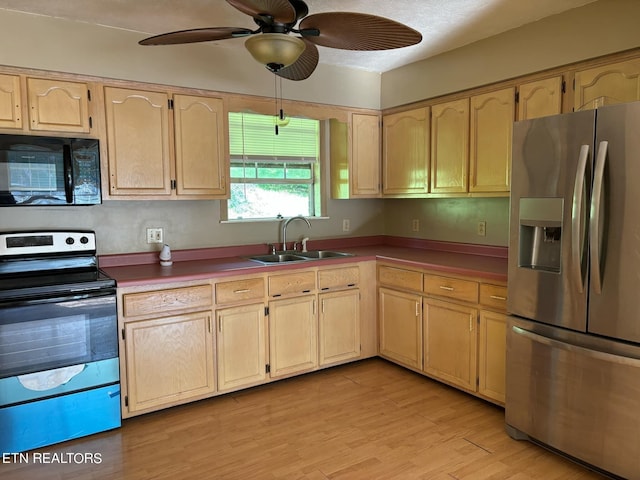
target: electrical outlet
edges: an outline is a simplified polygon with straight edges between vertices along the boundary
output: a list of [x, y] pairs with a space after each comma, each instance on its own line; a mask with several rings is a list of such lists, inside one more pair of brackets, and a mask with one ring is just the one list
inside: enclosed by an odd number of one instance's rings
[[163, 243], [163, 229], [159, 227], [155, 228], [148, 228], [146, 229], [147, 237], [147, 242], [148, 244], [159, 243]]
[[477, 225], [477, 235], [480, 236], [486, 236], [486, 221], [479, 221]]
[[419, 226], [419, 219], [413, 219], [412, 222], [412, 231], [414, 232], [418, 232], [420, 227]]
[[342, 229], [344, 232], [348, 232], [350, 229], [350, 220], [348, 219], [343, 219], [342, 225]]

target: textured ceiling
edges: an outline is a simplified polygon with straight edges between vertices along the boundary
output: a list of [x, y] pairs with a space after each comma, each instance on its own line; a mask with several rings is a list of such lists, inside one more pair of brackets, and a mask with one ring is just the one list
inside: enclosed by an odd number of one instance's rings
[[[555, 14], [590, 3], [596, 0], [383, 0], [306, 0], [310, 14], [337, 11], [360, 12], [383, 16], [405, 24], [421, 32], [423, 40], [420, 44], [396, 50], [377, 52], [346, 51], [320, 47], [320, 63], [352, 67], [378, 72], [384, 72], [500, 33]], [[0, 9], [36, 14], [138, 32], [141, 39], [156, 34], [192, 28], [223, 26], [256, 28], [252, 19], [221, 0], [0, 0]], [[216, 47], [239, 49], [239, 54], [250, 56], [244, 49], [243, 39], [231, 39], [210, 43]], [[142, 47], [132, 43], [132, 48], [173, 48], [168, 46]]]

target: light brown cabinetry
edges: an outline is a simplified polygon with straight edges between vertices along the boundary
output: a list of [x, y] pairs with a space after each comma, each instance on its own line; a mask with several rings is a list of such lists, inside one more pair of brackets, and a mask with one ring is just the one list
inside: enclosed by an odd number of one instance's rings
[[123, 413], [125, 417], [147, 412], [212, 395], [216, 391], [214, 353], [214, 328], [211, 308], [212, 298], [210, 284], [151, 290], [127, 290], [120, 292], [121, 364], [123, 396]]
[[506, 310], [507, 290], [506, 286], [482, 283], [480, 287], [480, 301], [481, 307], [479, 323], [478, 362], [478, 393], [503, 405], [505, 401], [506, 340]]
[[383, 137], [382, 141], [383, 155], [383, 196], [396, 197], [408, 197], [423, 196], [429, 192], [429, 162], [430, 128], [429, 109], [425, 107], [383, 116]]
[[109, 175], [109, 194], [115, 198], [119, 196], [137, 198], [225, 198], [227, 194], [226, 125], [222, 99], [181, 95], [171, 95], [167, 92], [156, 92], [110, 87], [105, 87], [105, 98]]
[[518, 111], [517, 120], [525, 120], [562, 113], [562, 104], [563, 80], [562, 76], [554, 76], [554, 77], [528, 82], [518, 86]]
[[319, 365], [324, 366], [341, 362], [359, 357], [361, 353], [361, 339], [360, 294], [358, 289], [359, 281], [359, 266], [324, 269], [318, 270], [318, 287], [321, 292], [318, 297], [319, 311], [318, 324], [319, 346]]
[[218, 390], [222, 392], [246, 387], [264, 382], [266, 378], [266, 335], [264, 298], [265, 294], [265, 279], [261, 276], [248, 276], [215, 283], [217, 358]]
[[0, 74], [0, 128], [7, 129], [12, 129], [40, 134], [48, 132], [60, 132], [84, 134], [92, 133], [92, 121], [90, 105], [90, 97], [91, 85], [86, 82], [71, 81], [59, 79], [46, 79], [20, 75]]
[[512, 129], [515, 116], [515, 90], [513, 87], [473, 96], [470, 100], [470, 169], [469, 192], [509, 192], [510, 186], [510, 175], [512, 140]]
[[477, 358], [477, 325], [478, 309], [471, 307], [429, 298], [425, 298], [424, 303], [424, 371], [429, 374], [453, 384], [469, 390], [475, 390], [476, 384]]
[[330, 120], [330, 162], [331, 192], [332, 198], [340, 199], [355, 198], [375, 198], [381, 196], [381, 186], [380, 171], [381, 167], [380, 154], [380, 116], [376, 114], [368, 114], [351, 112], [348, 118], [348, 123], [341, 122], [335, 119]]
[[0, 128], [15, 129], [22, 129], [22, 100], [20, 80], [20, 76], [14, 75], [0, 74]]
[[431, 109], [432, 114], [431, 125], [431, 193], [456, 193], [467, 192], [468, 186], [469, 154], [469, 99], [465, 99], [433, 105]]
[[600, 106], [617, 103], [621, 103], [640, 100], [640, 59], [633, 59], [625, 61], [577, 71], [575, 75], [574, 100], [574, 110], [594, 109]]

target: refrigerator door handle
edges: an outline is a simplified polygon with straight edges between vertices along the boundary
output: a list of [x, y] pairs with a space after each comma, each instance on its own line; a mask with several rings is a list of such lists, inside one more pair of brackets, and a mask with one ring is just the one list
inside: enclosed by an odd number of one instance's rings
[[600, 243], [600, 223], [602, 199], [602, 193], [604, 177], [604, 172], [608, 147], [608, 141], [603, 141], [599, 143], [594, 174], [594, 179], [590, 215], [590, 224], [589, 233], [590, 243], [591, 277], [593, 281], [593, 290], [597, 295], [602, 292], [601, 276], [600, 253], [601, 248]]
[[583, 210], [585, 187], [585, 179], [587, 162], [589, 155], [589, 145], [582, 145], [580, 149], [573, 194], [571, 228], [571, 253], [572, 273], [575, 281], [578, 286], [579, 293], [584, 293], [584, 275], [582, 270], [583, 242], [584, 237], [581, 228], [583, 225]]
[[632, 357], [624, 356], [593, 349], [562, 341], [538, 334], [514, 325], [512, 328], [513, 333], [524, 337], [534, 342], [546, 345], [550, 347], [559, 349], [612, 363], [636, 367], [640, 367], [640, 359]]

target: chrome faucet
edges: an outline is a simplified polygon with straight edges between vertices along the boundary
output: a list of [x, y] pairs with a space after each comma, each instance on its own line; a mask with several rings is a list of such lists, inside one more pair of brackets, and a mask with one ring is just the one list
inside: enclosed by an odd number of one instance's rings
[[311, 228], [311, 225], [308, 219], [302, 216], [294, 216], [284, 221], [282, 231], [282, 249], [286, 251], [287, 249], [286, 235], [287, 227], [289, 223], [295, 220], [301, 220], [305, 221], [308, 227]]

